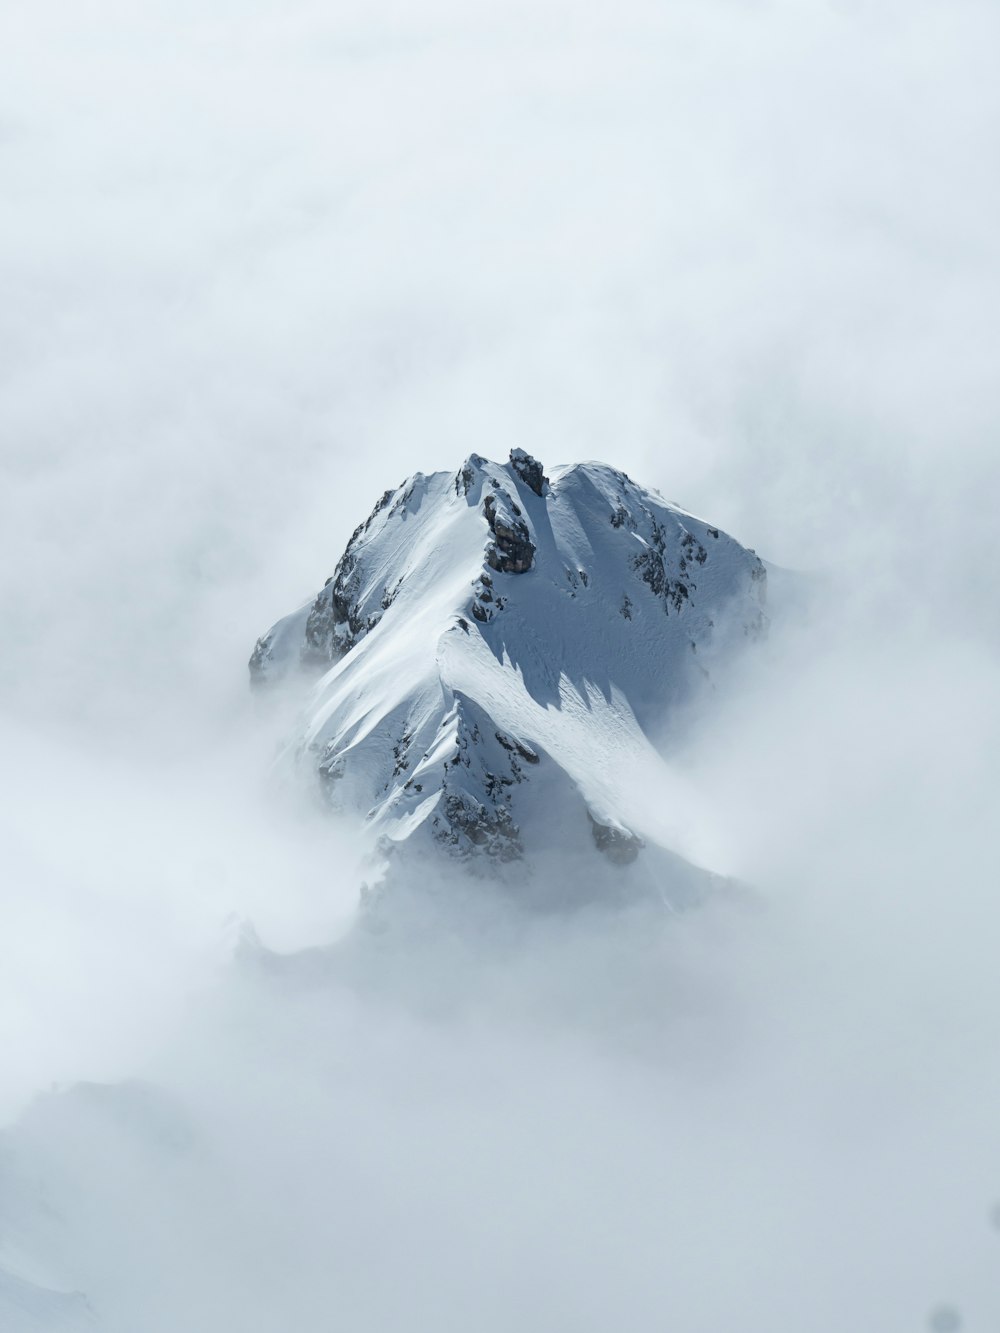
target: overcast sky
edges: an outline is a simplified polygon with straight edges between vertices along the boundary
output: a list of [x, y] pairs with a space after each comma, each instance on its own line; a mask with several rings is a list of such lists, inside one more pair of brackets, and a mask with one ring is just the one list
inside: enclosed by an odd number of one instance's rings
[[[148, 1329], [178, 1330], [211, 1292], [234, 1328], [272, 1330], [341, 1294], [357, 1329], [555, 1329], [662, 1328], [665, 1308], [685, 1330], [920, 1329], [938, 1299], [967, 1307], [970, 1330], [1000, 1319], [1000, 1235], [988, 1223], [1000, 1186], [996, 809], [1000, 720], [997, 542], [1000, 277], [1000, 11], [992, 0], [617, 0], [417, 0], [36, 2], [0, 9], [0, 834], [7, 873], [0, 894], [0, 1113], [10, 1120], [51, 1082], [143, 1076], [174, 1089], [201, 1128], [242, 1123], [198, 1196], [146, 1161], [179, 1235], [231, 1216], [230, 1184], [300, 1125], [258, 1188], [247, 1185], [225, 1255], [194, 1241], [176, 1258], [184, 1277]], [[264, 778], [280, 725], [251, 709], [244, 665], [257, 634], [319, 587], [377, 496], [415, 470], [454, 469], [470, 451], [502, 458], [518, 444], [550, 464], [600, 458], [726, 529], [771, 561], [823, 575], [821, 603], [776, 634], [693, 722], [676, 769], [703, 805], [705, 861], [761, 887], [762, 916], [687, 924], [652, 963], [576, 928], [483, 984], [470, 1017], [457, 982], [445, 1026], [343, 994], [281, 1003], [226, 970], [239, 918], [279, 949], [326, 942], [349, 920], [360, 875], [352, 840], [270, 797]], [[132, 1203], [101, 1195], [87, 1264], [110, 1293]], [[133, 1323], [162, 1250], [153, 1234], [139, 1238], [118, 1314]], [[264, 1252], [274, 1280], [239, 1301], [236, 1286]], [[84, 1198], [96, 1197], [86, 1152], [66, 1168]], [[275, 1221], [268, 1199], [287, 1185], [290, 1201]], [[192, 994], [213, 1018], [191, 1022]]]

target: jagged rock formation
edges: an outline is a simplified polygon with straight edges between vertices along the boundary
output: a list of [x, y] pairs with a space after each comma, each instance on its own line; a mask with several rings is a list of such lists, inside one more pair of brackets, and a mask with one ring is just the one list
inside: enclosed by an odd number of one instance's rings
[[544, 475], [542, 465], [520, 448], [514, 448], [510, 454], [510, 462], [511, 466], [518, 476], [532, 491], [535, 495], [542, 497], [549, 480]]
[[531, 567], [536, 549], [530, 539], [528, 528], [522, 517], [522, 510], [505, 492], [497, 488], [499, 494], [488, 493], [483, 499], [483, 512], [495, 540], [486, 547], [486, 559], [491, 568], [502, 573], [519, 574], [527, 572]]
[[649, 738], [711, 669], [714, 656], [765, 628], [766, 570], [760, 559], [717, 528], [675, 507], [615, 469], [594, 463], [559, 468], [547, 479], [540, 463], [519, 449], [504, 466], [472, 454], [455, 474], [416, 475], [381, 499], [353, 534], [333, 574], [313, 601], [274, 625], [257, 643], [250, 661], [251, 680], [263, 686], [294, 673], [325, 673], [294, 749], [300, 764], [316, 773], [323, 798], [335, 809], [360, 816], [373, 842], [389, 859], [439, 856], [507, 882], [528, 883], [543, 865], [584, 878], [600, 864], [618, 876], [656, 878], [664, 867], [664, 814], [655, 794], [662, 762]]

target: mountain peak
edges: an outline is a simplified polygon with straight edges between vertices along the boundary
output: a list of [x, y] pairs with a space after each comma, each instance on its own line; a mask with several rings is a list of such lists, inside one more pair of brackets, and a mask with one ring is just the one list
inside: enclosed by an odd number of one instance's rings
[[251, 680], [260, 687], [301, 674], [323, 677], [310, 691], [295, 752], [332, 809], [357, 817], [388, 861], [458, 861], [473, 872], [524, 886], [556, 861], [579, 881], [614, 873], [676, 898], [677, 858], [662, 847], [662, 820], [650, 795], [663, 762], [651, 740], [734, 639], [754, 638], [764, 629], [765, 569], [758, 557], [719, 529], [667, 503], [614, 469], [594, 462], [556, 468], [548, 479], [540, 462], [516, 448], [505, 465], [471, 454], [456, 473], [416, 474], [380, 498], [314, 599], [277, 623], [258, 641], [250, 660]]

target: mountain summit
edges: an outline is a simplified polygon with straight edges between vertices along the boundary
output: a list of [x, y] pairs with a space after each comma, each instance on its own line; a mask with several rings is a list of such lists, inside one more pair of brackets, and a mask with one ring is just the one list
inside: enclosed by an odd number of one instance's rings
[[518, 448], [503, 465], [472, 454], [455, 473], [416, 474], [382, 496], [317, 596], [259, 638], [249, 663], [252, 683], [261, 688], [313, 675], [304, 720], [294, 751], [333, 808], [360, 818], [389, 866], [453, 864], [543, 898], [654, 891], [675, 905], [701, 893], [707, 877], [662, 846], [671, 811], [663, 809], [666, 769], [657, 747], [676, 708], [735, 640], [758, 636], [765, 627], [766, 567], [753, 551], [606, 465], [586, 463], [556, 468], [547, 477], [541, 464]]

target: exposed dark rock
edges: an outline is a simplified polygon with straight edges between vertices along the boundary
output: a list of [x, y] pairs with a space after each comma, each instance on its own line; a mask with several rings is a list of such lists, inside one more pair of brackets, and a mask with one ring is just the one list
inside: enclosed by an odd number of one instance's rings
[[500, 803], [489, 809], [466, 793], [445, 793], [441, 805], [441, 814], [433, 819], [434, 835], [436, 840], [458, 856], [469, 856], [477, 849], [504, 862], [515, 860], [523, 853], [519, 827], [515, 824], [506, 804]]
[[707, 552], [704, 547], [691, 532], [686, 532], [681, 540], [681, 546], [685, 554], [681, 559], [682, 568], [688, 562], [692, 560], [703, 566], [707, 560]]
[[[696, 586], [689, 572], [692, 565], [704, 565], [709, 557], [705, 548], [691, 532], [685, 531], [681, 539], [675, 574], [669, 568], [668, 533], [656, 517], [645, 505], [640, 506], [638, 515], [626, 504], [627, 496], [623, 491], [622, 498], [610, 515], [611, 527], [637, 532], [648, 524], [649, 540], [630, 560], [632, 569], [660, 601], [665, 612], [681, 610], [690, 599], [690, 593]], [[632, 619], [632, 602], [625, 596], [619, 611], [625, 619]]]
[[353, 548], [359, 534], [356, 533], [340, 561], [334, 574], [317, 597], [306, 621], [301, 657], [303, 665], [324, 667], [332, 664], [344, 656], [373, 625], [361, 618], [358, 597], [360, 580], [357, 557]]
[[539, 497], [543, 496], [544, 488], [548, 483], [548, 479], [544, 476], [542, 464], [520, 448], [515, 448], [510, 451], [510, 462], [518, 477]]
[[251, 688], [256, 689], [267, 684], [266, 667], [271, 658], [272, 637], [269, 632], [257, 640], [248, 663]]
[[566, 568], [565, 572], [567, 581], [572, 589], [570, 596], [575, 598], [580, 587], [587, 588], [589, 584], [589, 577], [585, 571], [581, 569]]
[[[333, 574], [326, 579], [306, 618], [299, 658], [302, 667], [324, 670], [338, 661], [380, 622], [380, 613], [364, 616], [359, 601], [362, 579], [360, 552], [374, 519], [394, 500], [392, 512], [403, 511], [423, 478], [417, 473], [407, 490], [402, 487], [385, 491], [366, 520], [355, 529]], [[272, 642], [269, 634], [257, 641], [249, 662], [251, 682], [254, 686], [268, 683], [267, 665], [271, 659]], [[402, 575], [393, 586], [385, 588], [381, 599], [382, 611], [389, 608], [399, 592], [403, 582]]]
[[681, 570], [682, 578], [673, 578], [668, 574], [661, 551], [649, 547], [632, 558], [632, 567], [639, 577], [662, 602], [665, 612], [671, 606], [678, 612], [689, 599], [689, 581]]
[[491, 576], [484, 569], [473, 585], [475, 595], [470, 608], [473, 616], [477, 621], [484, 624], [493, 619], [494, 609], [499, 609], [499, 598], [495, 601]]
[[640, 851], [645, 845], [642, 839], [627, 830], [599, 823], [588, 811], [588, 817], [596, 847], [614, 864], [625, 865], [635, 861]]
[[515, 778], [506, 777], [487, 771], [485, 775], [484, 788], [489, 798], [495, 804], [504, 794], [504, 789], [509, 788], [514, 785]]
[[[385, 490], [366, 520], [355, 529], [333, 575], [327, 578], [306, 619], [299, 659], [303, 668], [324, 670], [344, 656], [355, 643], [378, 624], [381, 615], [372, 614], [365, 618], [359, 605], [361, 574], [359, 567], [359, 549], [374, 520], [397, 494], [396, 490]], [[252, 687], [270, 684], [267, 666], [271, 660], [272, 640], [270, 634], [258, 639], [248, 664]], [[393, 588], [385, 590], [382, 600], [383, 610], [390, 606], [403, 582], [401, 578]]]
[[529, 764], [536, 764], [540, 762], [538, 754], [529, 747], [518, 741], [512, 739], [498, 731], [494, 733], [497, 741], [508, 753], [517, 754]]
[[499, 572], [515, 574], [527, 572], [531, 567], [535, 552], [526, 523], [520, 518], [503, 516], [498, 510], [495, 496], [489, 494], [484, 499], [483, 508], [487, 521], [495, 539], [487, 549], [486, 556], [489, 566]]
[[404, 730], [403, 735], [393, 746], [394, 765], [393, 776], [398, 776], [409, 768], [409, 750], [413, 739], [412, 732]]
[[392, 604], [399, 592], [404, 580], [403, 576], [400, 576], [396, 583], [391, 589], [386, 585], [381, 601], [381, 606], [383, 610], [387, 610]]

